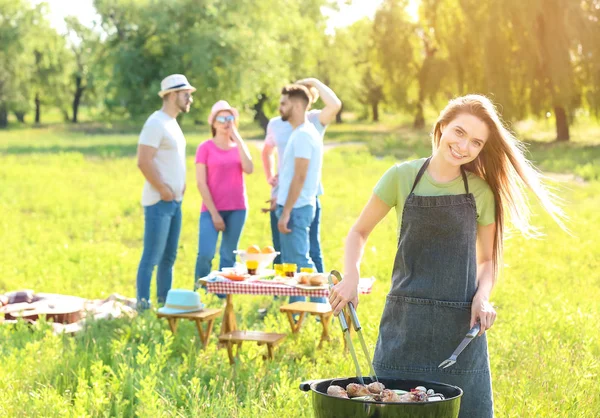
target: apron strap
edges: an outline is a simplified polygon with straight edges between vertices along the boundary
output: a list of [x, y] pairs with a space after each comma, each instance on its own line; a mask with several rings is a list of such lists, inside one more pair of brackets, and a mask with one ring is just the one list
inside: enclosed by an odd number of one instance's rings
[[[427, 168], [432, 157], [431, 156], [427, 158], [427, 159], [419, 171], [414, 181], [410, 194], [412, 194], [413, 193], [416, 186], [422, 177], [424, 173]], [[463, 166], [461, 164], [460, 168], [461, 174], [466, 192], [466, 194], [469, 194], [469, 189], [466, 172], [465, 171]]]
[[466, 192], [466, 194], [469, 194], [469, 189], [466, 172], [465, 171], [462, 165], [460, 167], [461, 173], [463, 180], [464, 185]]
[[419, 171], [416, 177], [411, 190], [410, 194], [412, 194], [417, 185], [424, 173], [432, 157], [431, 156], [427, 158], [427, 159]]

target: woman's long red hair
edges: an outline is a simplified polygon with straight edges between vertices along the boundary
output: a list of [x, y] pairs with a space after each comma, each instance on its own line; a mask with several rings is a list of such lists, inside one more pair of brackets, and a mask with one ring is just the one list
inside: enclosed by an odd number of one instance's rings
[[434, 151], [439, 147], [442, 127], [446, 126], [460, 114], [471, 114], [484, 122], [489, 129], [489, 136], [484, 147], [476, 159], [464, 165], [465, 169], [484, 179], [490, 187], [495, 197], [495, 218], [496, 228], [493, 247], [494, 280], [497, 277], [502, 258], [505, 226], [505, 214], [508, 213], [512, 224], [527, 237], [539, 236], [539, 232], [530, 222], [531, 209], [526, 190], [532, 191], [543, 207], [561, 227], [566, 230], [564, 223], [565, 215], [561, 207], [557, 204], [558, 199], [542, 181], [542, 175], [525, 156], [523, 144], [505, 127], [494, 105], [487, 97], [480, 95], [468, 95], [451, 100], [442, 111], [434, 126], [432, 134], [432, 144]]

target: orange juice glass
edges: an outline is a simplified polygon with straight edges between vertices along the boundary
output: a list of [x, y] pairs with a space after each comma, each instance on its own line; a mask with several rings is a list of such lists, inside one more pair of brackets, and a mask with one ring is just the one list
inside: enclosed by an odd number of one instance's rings
[[294, 277], [295, 274], [297, 270], [297, 265], [292, 263], [286, 263], [282, 266], [284, 266], [284, 270], [285, 276], [290, 277]]
[[254, 260], [248, 260], [246, 261], [246, 265], [248, 272], [248, 274], [253, 275], [255, 275], [257, 272], [258, 265], [258, 261]]
[[274, 264], [273, 266], [275, 271], [275, 275], [278, 276], [282, 277], [285, 276], [285, 272], [283, 266], [283, 264]]

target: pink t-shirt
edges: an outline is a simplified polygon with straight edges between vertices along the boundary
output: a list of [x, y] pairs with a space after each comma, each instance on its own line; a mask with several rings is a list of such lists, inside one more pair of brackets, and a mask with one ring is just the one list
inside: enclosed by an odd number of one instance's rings
[[[242, 210], [247, 208], [247, 198], [243, 175], [242, 166], [237, 144], [228, 150], [223, 150], [217, 147], [215, 143], [210, 139], [200, 144], [197, 150], [195, 160], [196, 164], [201, 163], [206, 165], [207, 179], [208, 187], [217, 210], [221, 211], [232, 210]], [[201, 211], [204, 212], [208, 210], [203, 203]]]

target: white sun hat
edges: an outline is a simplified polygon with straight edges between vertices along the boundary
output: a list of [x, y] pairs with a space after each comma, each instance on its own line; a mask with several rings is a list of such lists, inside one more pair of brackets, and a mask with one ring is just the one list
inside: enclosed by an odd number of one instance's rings
[[181, 289], [172, 289], [168, 292], [164, 307], [158, 309], [158, 313], [169, 314], [173, 314], [194, 312], [202, 310], [205, 305], [201, 303], [199, 294], [191, 290]]
[[196, 88], [190, 85], [190, 84], [185, 76], [181, 74], [173, 74], [168, 76], [161, 81], [161, 89], [157, 94], [162, 98], [166, 94], [171, 92], [183, 90], [190, 90], [195, 93]]

